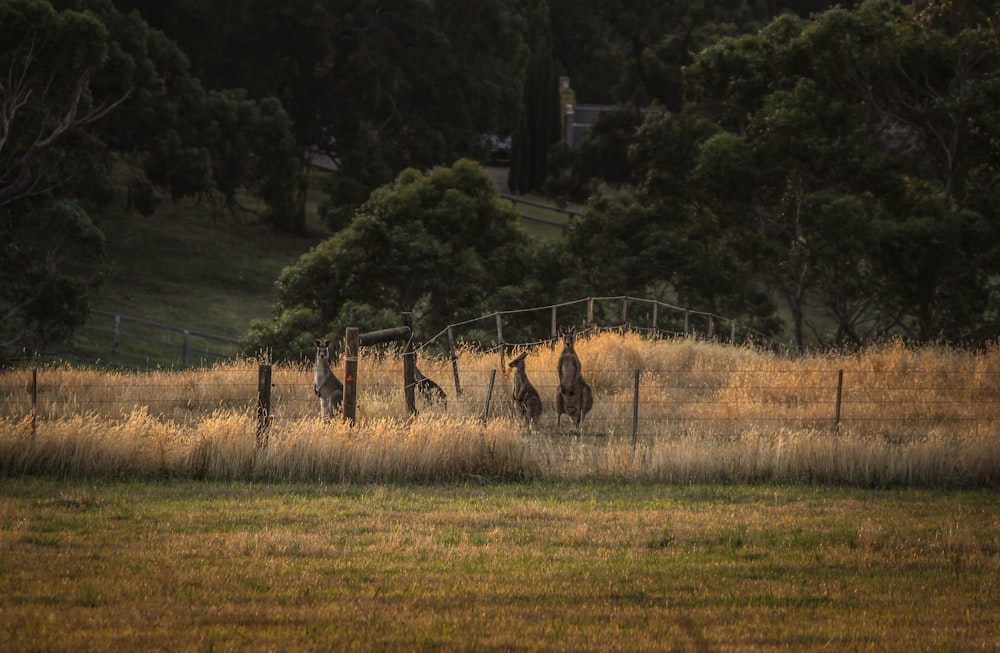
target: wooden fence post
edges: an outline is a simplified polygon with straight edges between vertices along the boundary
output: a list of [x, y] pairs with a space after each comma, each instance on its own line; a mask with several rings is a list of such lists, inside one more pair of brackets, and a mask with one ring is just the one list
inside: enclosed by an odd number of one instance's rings
[[416, 382], [415, 367], [415, 352], [413, 347], [412, 326], [412, 314], [409, 312], [402, 312], [403, 326], [410, 330], [410, 334], [404, 346], [402, 355], [403, 357], [404, 395], [408, 412], [412, 415], [416, 415], [417, 411], [415, 403], [415, 386]]
[[449, 349], [452, 366], [456, 396], [462, 393], [457, 362], [458, 358], [456, 352], [454, 340], [453, 330], [450, 325], [447, 330], [448, 336]]
[[734, 319], [730, 319], [730, 344], [735, 346], [736, 336], [736, 323]]
[[634, 371], [634, 386], [633, 409], [632, 445], [633, 454], [636, 448], [637, 438], [639, 400], [640, 369], [636, 368]]
[[37, 406], [37, 367], [32, 368], [31, 399], [31, 432], [33, 439], [36, 434]]
[[686, 337], [689, 333], [689, 326], [690, 312], [688, 309], [684, 309], [684, 333]]
[[268, 430], [271, 420], [271, 392], [272, 366], [269, 364], [260, 364], [258, 372], [258, 397], [257, 416], [258, 420], [257, 439], [257, 448], [258, 450], [267, 444], [267, 438]]
[[496, 320], [497, 340], [500, 353], [500, 366], [503, 370], [505, 363], [505, 351], [502, 328], [502, 322], [501, 315], [499, 312], [495, 314]]
[[556, 339], [558, 334], [557, 329], [557, 308], [554, 304], [551, 308], [551, 333], [550, 337], [554, 340]]
[[621, 318], [621, 324], [624, 328], [628, 321], [627, 317], [628, 311], [628, 296], [624, 296], [622, 299]]
[[351, 425], [355, 425], [357, 401], [357, 372], [358, 366], [359, 332], [358, 327], [347, 327], [345, 337], [345, 382], [343, 402], [343, 417]]
[[657, 330], [658, 312], [658, 302], [654, 301], [653, 303], [652, 316], [652, 322], [651, 327], [654, 332]]
[[594, 322], [593, 311], [593, 297], [587, 299], [587, 309], [586, 328], [588, 329], [592, 326]]
[[112, 352], [118, 355], [120, 345], [121, 333], [120, 329], [121, 321], [121, 316], [116, 314], [114, 317], [113, 346]]
[[838, 373], [838, 379], [835, 410], [835, 431], [839, 433], [841, 417], [842, 396], [844, 372], [841, 368]]
[[182, 355], [182, 368], [187, 368], [189, 364], [190, 333], [190, 330], [184, 329], [182, 333], [183, 334]]
[[483, 426], [487, 424], [488, 417], [494, 386], [496, 371], [494, 368], [491, 372], [487, 393], [483, 417]]

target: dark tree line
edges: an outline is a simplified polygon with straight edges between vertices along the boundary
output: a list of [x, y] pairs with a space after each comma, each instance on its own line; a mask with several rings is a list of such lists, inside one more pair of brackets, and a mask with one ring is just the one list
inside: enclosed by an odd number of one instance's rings
[[[510, 0], [483, 5], [456, 0], [404, 0], [388, 6], [375, 0], [196, 2], [192, 0], [8, 0], [0, 6], [0, 112], [0, 224], [5, 245], [0, 263], [6, 283], [0, 297], [0, 340], [5, 356], [62, 338], [86, 317], [88, 288], [99, 281], [103, 251], [100, 217], [117, 192], [139, 213], [150, 213], [161, 196], [196, 198], [234, 212], [243, 193], [260, 197], [263, 218], [282, 231], [304, 231], [307, 152], [318, 149], [335, 162], [322, 212], [335, 235], [324, 247], [332, 274], [359, 232], [414, 251], [398, 267], [370, 268], [378, 294], [346, 294], [317, 314], [299, 294], [283, 296], [275, 321], [320, 334], [348, 318], [415, 309], [429, 321], [588, 292], [641, 293], [743, 318], [769, 333], [788, 323], [795, 339], [860, 344], [895, 332], [919, 339], [982, 340], [996, 325], [997, 60], [997, 32], [989, 0], [902, 3], [880, 0], [830, 9], [822, 1], [716, 0], [707, 2]], [[491, 135], [514, 136], [512, 185], [520, 191], [545, 189], [561, 200], [590, 201], [587, 216], [560, 246], [524, 242], [503, 224], [466, 159], [483, 160]], [[580, 101], [613, 104], [577, 148], [548, 147], [559, 138], [556, 77], [568, 74]], [[438, 229], [451, 218], [412, 194], [425, 186], [415, 175], [432, 180], [430, 194], [510, 247], [482, 249], [474, 229]], [[469, 264], [482, 291], [440, 278], [446, 259]], [[255, 333], [274, 341], [295, 330], [257, 325]], [[284, 293], [296, 288], [296, 265], [278, 282]], [[397, 191], [405, 196], [406, 211], [386, 204]], [[431, 171], [440, 165], [453, 176], [446, 184]], [[388, 292], [393, 273], [408, 290]]]
[[728, 37], [701, 51], [684, 70], [684, 103], [680, 110], [631, 114], [631, 124], [611, 113], [593, 130], [553, 189], [582, 198], [601, 181], [623, 183], [633, 190], [619, 200], [593, 198], [589, 214], [571, 238], [578, 248], [596, 252], [601, 243], [617, 242], [634, 257], [607, 255], [623, 262], [617, 291], [637, 292], [643, 281], [657, 283], [681, 302], [770, 322], [781, 312], [796, 343], [819, 342], [858, 346], [895, 334], [918, 341], [983, 342], [998, 335], [998, 189], [1000, 185], [1000, 42], [991, 1], [901, 3], [871, 0], [853, 10], [834, 8], [807, 19], [785, 14], [755, 33]]

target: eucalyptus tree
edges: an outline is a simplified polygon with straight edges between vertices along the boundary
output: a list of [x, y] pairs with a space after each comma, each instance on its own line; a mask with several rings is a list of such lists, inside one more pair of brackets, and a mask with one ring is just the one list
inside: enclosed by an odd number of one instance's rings
[[[936, 4], [919, 14], [912, 6], [881, 0], [872, 0], [854, 10], [832, 9], [807, 22], [785, 16], [756, 35], [724, 40], [702, 53], [688, 71], [690, 108], [715, 118], [730, 134], [703, 148], [698, 176], [703, 202], [718, 211], [746, 217], [742, 229], [758, 241], [760, 273], [783, 297], [793, 317], [795, 339], [802, 345], [806, 315], [814, 298], [837, 318], [836, 339], [862, 341], [892, 330], [921, 340], [943, 337], [958, 340], [981, 324], [990, 276], [996, 273], [993, 203], [998, 167], [989, 150], [996, 118], [998, 55], [997, 34], [987, 14], [953, 9], [965, 23], [944, 20]], [[750, 186], [732, 179], [752, 179]]]
[[295, 0], [279, 3], [267, 0], [213, 2], [117, 0], [119, 7], [139, 10], [149, 21], [179, 43], [190, 58], [194, 74], [210, 89], [243, 88], [249, 98], [276, 97], [291, 117], [299, 150], [319, 149], [335, 164], [326, 189], [332, 200], [321, 210], [333, 229], [345, 226], [372, 190], [390, 181], [408, 166], [423, 169], [485, 154], [486, 134], [510, 135], [517, 117], [528, 54], [528, 14], [542, 0], [510, 0], [475, 4], [462, 0], [399, 0], [390, 4], [376, 0]]
[[424, 334], [435, 334], [446, 325], [521, 303], [534, 291], [534, 246], [518, 225], [518, 216], [509, 203], [500, 198], [493, 180], [477, 162], [462, 159], [449, 167], [440, 167], [424, 173], [412, 168], [402, 171], [393, 182], [377, 189], [355, 213], [351, 223], [284, 270], [277, 281], [278, 299], [274, 321], [254, 324], [246, 339], [245, 349], [249, 354], [268, 347], [276, 358], [298, 358], [316, 336], [338, 340], [347, 326], [375, 329], [398, 323], [400, 311], [413, 311], [415, 329]]
[[20, 350], [31, 353], [67, 336], [86, 318], [91, 290], [101, 279], [108, 208], [116, 196], [127, 195], [129, 209], [151, 213], [158, 193], [205, 198], [221, 195], [231, 205], [238, 189], [246, 189], [265, 200], [270, 221], [283, 225], [297, 217], [301, 204], [296, 153], [287, 117], [277, 102], [250, 100], [221, 92], [206, 92], [189, 73], [184, 55], [163, 34], [149, 28], [137, 13], [120, 14], [108, 0], [8, 0], [0, 4], [0, 158], [0, 230], [4, 240], [0, 264], [5, 282], [0, 300], [0, 347], [4, 356]]
[[0, 364], [21, 352], [32, 353], [42, 344], [64, 337], [86, 317], [88, 287], [96, 280], [98, 264], [104, 252], [104, 241], [86, 208], [105, 199], [110, 189], [98, 172], [106, 164], [100, 143], [87, 130], [105, 118], [129, 98], [129, 89], [102, 90], [94, 81], [111, 57], [108, 31], [94, 16], [80, 12], [58, 12], [42, 0], [11, 0], [0, 4], [0, 32], [5, 35], [0, 44], [0, 235], [4, 244], [0, 251], [0, 273], [5, 281], [0, 286]]

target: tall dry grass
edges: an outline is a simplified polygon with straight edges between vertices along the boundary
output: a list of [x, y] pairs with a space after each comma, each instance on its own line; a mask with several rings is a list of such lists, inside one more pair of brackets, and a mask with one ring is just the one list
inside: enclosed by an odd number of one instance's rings
[[[162, 476], [332, 481], [440, 481], [510, 479], [568, 480], [605, 479], [671, 483], [726, 482], [836, 483], [869, 486], [898, 485], [996, 486], [1000, 478], [1000, 353], [996, 349], [975, 353], [943, 347], [914, 348], [895, 343], [850, 356], [818, 355], [789, 358], [747, 348], [734, 348], [692, 339], [650, 340], [635, 334], [601, 333], [582, 338], [576, 346], [597, 401], [582, 430], [556, 426], [553, 407], [559, 346], [541, 346], [528, 351], [526, 371], [546, 404], [541, 421], [531, 430], [515, 418], [510, 396], [513, 377], [497, 355], [464, 348], [459, 355], [460, 396], [455, 392], [451, 360], [421, 357], [420, 369], [449, 391], [448, 406], [418, 404], [420, 415], [410, 417], [402, 396], [402, 364], [392, 350], [363, 350], [359, 366], [358, 423], [321, 422], [310, 369], [302, 366], [275, 366], [272, 375], [272, 418], [264, 447], [258, 447], [256, 412], [257, 362], [243, 361], [204, 370], [133, 373], [54, 368], [39, 370], [37, 419], [31, 420], [30, 371], [13, 370], [0, 373], [0, 473], [81, 476]], [[834, 424], [838, 376], [843, 371], [840, 425]], [[638, 421], [633, 422], [635, 370], [640, 374]], [[488, 416], [484, 421], [491, 374], [496, 373]]]

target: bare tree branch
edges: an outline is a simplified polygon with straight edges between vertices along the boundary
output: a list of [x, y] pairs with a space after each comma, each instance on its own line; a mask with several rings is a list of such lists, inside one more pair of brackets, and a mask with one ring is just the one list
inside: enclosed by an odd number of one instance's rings
[[0, 82], [0, 155], [7, 151], [9, 160], [0, 167], [0, 205], [47, 190], [51, 185], [40, 186], [42, 180], [36, 175], [35, 166], [39, 154], [54, 145], [70, 131], [97, 122], [115, 110], [131, 96], [131, 88], [116, 99], [108, 101], [80, 115], [80, 103], [89, 85], [91, 70], [84, 71], [77, 80], [65, 111], [53, 127], [39, 126], [39, 132], [32, 143], [22, 148], [12, 148], [13, 138], [17, 136], [15, 122], [19, 112], [32, 101], [44, 102], [51, 87], [51, 78], [40, 95], [27, 85], [28, 72], [35, 60], [34, 42], [33, 38], [22, 62], [12, 61], [4, 82]]

